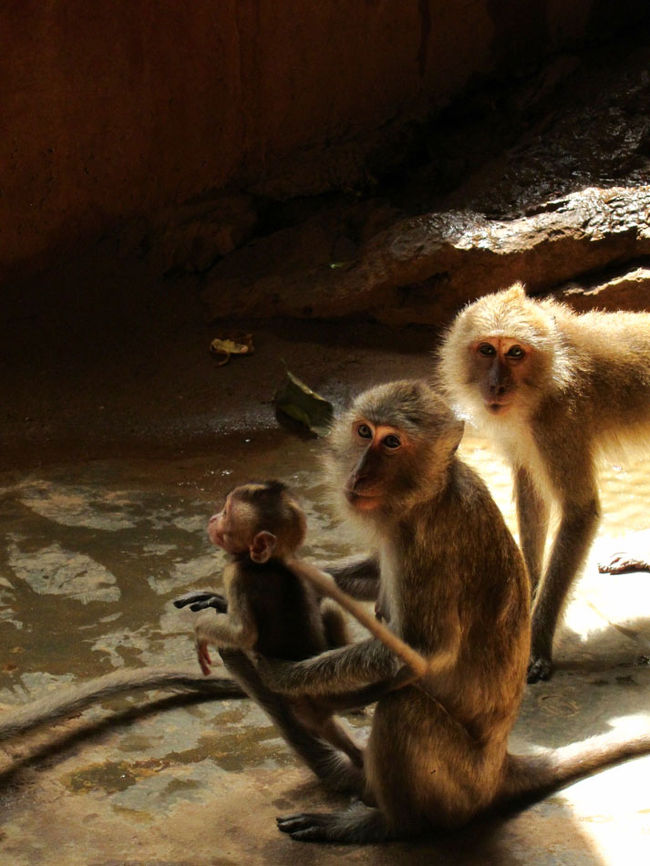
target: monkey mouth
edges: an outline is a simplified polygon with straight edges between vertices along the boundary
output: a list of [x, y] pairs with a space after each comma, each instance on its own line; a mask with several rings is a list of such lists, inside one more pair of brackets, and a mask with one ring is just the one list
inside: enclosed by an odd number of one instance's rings
[[489, 412], [493, 414], [504, 414], [510, 407], [510, 402], [486, 401], [485, 405]]
[[345, 495], [348, 504], [357, 510], [364, 511], [373, 509], [380, 505], [381, 499], [379, 495], [361, 493], [346, 488]]

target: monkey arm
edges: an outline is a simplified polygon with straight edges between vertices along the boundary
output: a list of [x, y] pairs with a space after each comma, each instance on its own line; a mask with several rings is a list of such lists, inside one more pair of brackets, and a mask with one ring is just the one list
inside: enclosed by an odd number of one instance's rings
[[369, 614], [363, 606], [340, 589], [332, 579], [331, 575], [323, 572], [311, 564], [298, 559], [287, 559], [287, 564], [293, 572], [308, 580], [320, 593], [329, 597], [350, 613], [373, 635], [377, 638], [406, 664], [416, 677], [423, 677], [430, 671], [430, 664], [422, 655], [405, 642], [385, 625]]
[[328, 651], [317, 656], [297, 662], [289, 662], [261, 657], [258, 660], [258, 672], [265, 685], [275, 691], [287, 694], [320, 696], [350, 691], [362, 685], [390, 679], [396, 676], [401, 667], [400, 663], [391, 652], [379, 640], [371, 639], [342, 648]]
[[379, 563], [377, 555], [360, 554], [343, 558], [321, 566], [322, 571], [331, 574], [338, 586], [352, 597], [365, 601], [376, 601], [379, 595], [380, 577]]
[[228, 614], [217, 613], [207, 610], [198, 615], [195, 625], [195, 634], [197, 645], [208, 644], [218, 647], [227, 647], [248, 650], [254, 649], [258, 635], [257, 628], [246, 606], [231, 603]]

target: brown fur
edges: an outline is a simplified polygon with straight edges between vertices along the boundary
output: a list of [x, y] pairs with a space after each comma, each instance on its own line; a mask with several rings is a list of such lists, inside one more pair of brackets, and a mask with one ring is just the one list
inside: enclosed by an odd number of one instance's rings
[[[454, 454], [463, 429], [444, 402], [422, 382], [397, 382], [363, 393], [336, 426], [331, 438], [330, 477], [342, 496], [344, 510], [377, 544], [390, 627], [428, 660], [427, 694], [413, 684], [382, 697], [377, 704], [364, 763], [364, 801], [345, 812], [294, 815], [278, 820], [279, 828], [297, 840], [365, 843], [412, 836], [432, 827], [458, 827], [485, 809], [517, 798], [537, 796], [603, 764], [650, 749], [650, 735], [630, 743], [603, 738], [531, 759], [507, 754], [508, 735], [517, 716], [524, 685], [529, 646], [529, 588], [523, 558], [482, 480]], [[265, 661], [260, 670], [269, 687], [291, 693], [325, 695], [391, 676], [397, 665], [391, 652], [377, 640], [369, 640], [296, 663]], [[386, 436], [398, 437], [401, 446], [388, 448]], [[358, 504], [360, 495], [375, 501]]]
[[[212, 645], [220, 648], [226, 666], [278, 725], [286, 738], [317, 773], [333, 788], [348, 787], [348, 779], [355, 778], [362, 763], [361, 750], [334, 716], [330, 703], [302, 695], [284, 699], [266, 690], [241, 650], [295, 661], [316, 655], [349, 640], [342, 612], [329, 602], [321, 604], [315, 589], [299, 572], [299, 559], [289, 559], [303, 540], [306, 527], [304, 514], [297, 501], [280, 481], [240, 485], [229, 493], [223, 511], [211, 518], [208, 530], [211, 540], [232, 555], [224, 574], [224, 586], [227, 608], [225, 612], [205, 611], [197, 618], [195, 629], [199, 661], [206, 674], [211, 663], [206, 646]], [[311, 737], [314, 741], [314, 756], [306, 744]]]
[[[535, 596], [529, 681], [550, 677], [553, 635], [570, 586], [585, 559], [600, 518], [596, 462], [602, 452], [616, 454], [647, 445], [650, 426], [650, 315], [645, 313], [577, 313], [552, 300], [536, 301], [527, 297], [521, 284], [504, 291], [484, 297], [463, 309], [452, 325], [440, 349], [438, 381], [454, 407], [501, 447], [514, 469], [520, 537]], [[543, 566], [550, 507], [557, 504], [562, 515], [545, 570]], [[522, 346], [523, 357], [494, 353], [490, 358], [484, 354], [488, 346]]]

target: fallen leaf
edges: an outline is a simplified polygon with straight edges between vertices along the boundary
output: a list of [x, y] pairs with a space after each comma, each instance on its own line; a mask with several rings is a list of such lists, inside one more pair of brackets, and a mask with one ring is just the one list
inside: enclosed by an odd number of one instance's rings
[[232, 354], [253, 354], [254, 350], [252, 334], [238, 334], [231, 336], [223, 336], [213, 339], [210, 344], [210, 352], [217, 356], [217, 364], [220, 366], [227, 364]]
[[285, 380], [275, 394], [274, 401], [276, 412], [280, 418], [284, 415], [293, 421], [306, 428], [317, 436], [325, 436], [329, 433], [334, 414], [332, 404], [316, 393], [303, 382], [287, 370]]

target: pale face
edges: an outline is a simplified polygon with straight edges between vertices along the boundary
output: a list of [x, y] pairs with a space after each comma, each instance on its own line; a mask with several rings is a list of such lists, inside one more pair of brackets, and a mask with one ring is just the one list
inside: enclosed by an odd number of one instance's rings
[[487, 336], [476, 340], [470, 347], [476, 378], [485, 407], [492, 415], [502, 415], [507, 413], [517, 401], [517, 392], [527, 371], [532, 353], [531, 346], [512, 338]]

